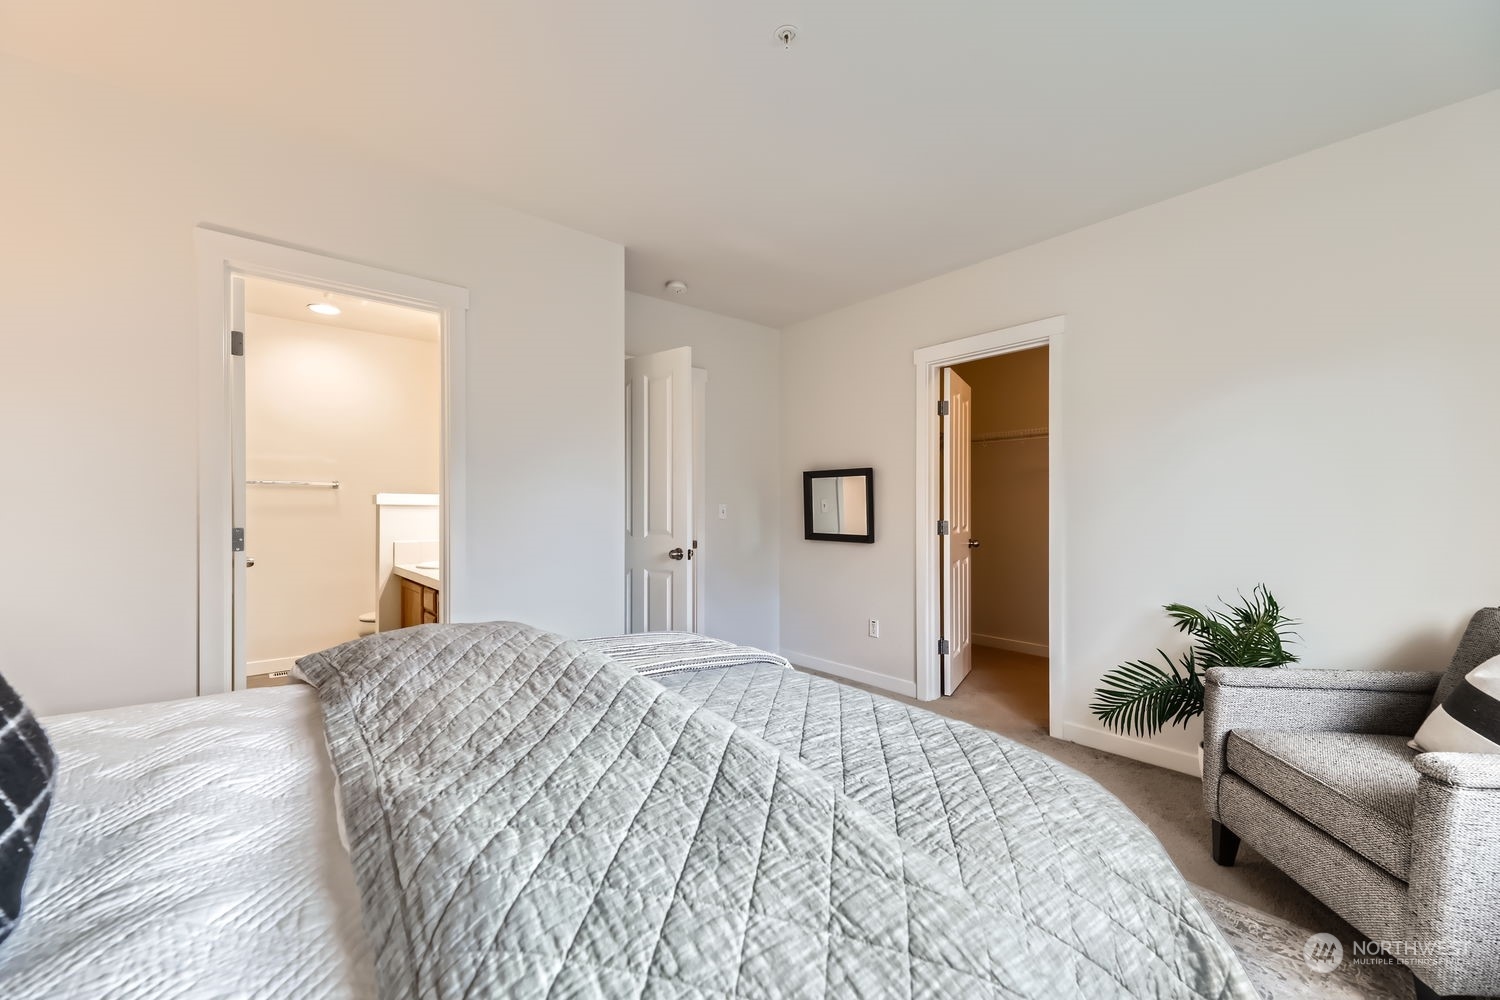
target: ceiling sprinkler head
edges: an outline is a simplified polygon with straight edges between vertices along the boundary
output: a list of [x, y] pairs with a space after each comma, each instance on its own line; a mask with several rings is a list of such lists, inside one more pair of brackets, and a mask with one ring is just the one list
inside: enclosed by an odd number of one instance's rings
[[683, 295], [687, 290], [687, 285], [683, 282], [679, 280], [669, 280], [664, 286], [667, 291], [675, 295]]
[[798, 29], [792, 25], [782, 25], [775, 30], [774, 38], [786, 48], [790, 48], [791, 43], [795, 40], [798, 34]]

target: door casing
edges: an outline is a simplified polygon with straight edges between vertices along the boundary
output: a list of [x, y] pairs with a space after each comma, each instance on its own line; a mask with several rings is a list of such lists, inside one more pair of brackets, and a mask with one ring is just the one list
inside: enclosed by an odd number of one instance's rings
[[934, 700], [942, 695], [941, 663], [937, 643], [941, 636], [940, 605], [940, 546], [936, 528], [940, 507], [939, 435], [942, 428], [937, 406], [942, 397], [942, 370], [952, 365], [1041, 346], [1049, 346], [1049, 445], [1048, 450], [1049, 570], [1049, 729], [1059, 739], [1067, 683], [1065, 557], [1065, 482], [1063, 462], [1066, 429], [1062, 420], [1062, 378], [1066, 317], [1057, 316], [919, 349], [913, 355], [915, 369], [914, 400], [915, 452], [913, 469], [916, 584], [915, 625], [916, 694], [919, 700]]
[[235, 322], [234, 276], [257, 276], [436, 311], [441, 323], [442, 437], [440, 450], [441, 552], [444, 578], [443, 621], [464, 620], [465, 548], [465, 358], [468, 291], [463, 288], [232, 233], [202, 225], [194, 230], [197, 263], [199, 408], [198, 547], [198, 694], [222, 693], [244, 687], [244, 659], [236, 660], [235, 609], [236, 585], [244, 585], [244, 552], [232, 552], [236, 491], [243, 493], [243, 469], [235, 471], [235, 407], [242, 403], [237, 387], [242, 371], [231, 352], [230, 334]]
[[707, 501], [707, 398], [709, 377], [707, 370], [695, 367], [692, 371], [693, 381], [693, 535], [694, 557], [692, 573], [692, 631], [707, 635], [705, 592], [707, 569], [706, 563], [709, 558], [706, 535], [708, 530]]

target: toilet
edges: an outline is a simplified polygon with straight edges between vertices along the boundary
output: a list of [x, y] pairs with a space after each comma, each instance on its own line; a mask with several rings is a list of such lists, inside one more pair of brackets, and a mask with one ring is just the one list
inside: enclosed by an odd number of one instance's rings
[[372, 611], [360, 615], [358, 619], [358, 630], [357, 634], [361, 637], [371, 635], [376, 632], [376, 623], [377, 619], [376, 612]]

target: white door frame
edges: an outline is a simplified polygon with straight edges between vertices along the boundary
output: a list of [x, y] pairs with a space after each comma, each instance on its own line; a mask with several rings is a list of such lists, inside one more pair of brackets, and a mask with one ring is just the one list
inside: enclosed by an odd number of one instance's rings
[[942, 369], [952, 365], [1041, 346], [1048, 346], [1049, 422], [1048, 464], [1049, 552], [1049, 725], [1052, 736], [1059, 736], [1066, 665], [1065, 655], [1064, 518], [1061, 405], [1062, 344], [1066, 317], [1058, 316], [915, 350], [915, 459], [914, 463], [916, 564], [916, 695], [922, 701], [941, 697], [941, 665], [936, 646], [940, 637], [940, 548], [935, 526], [940, 508], [938, 467], [940, 423], [938, 408], [942, 390]]
[[709, 374], [706, 369], [694, 367], [692, 371], [693, 379], [693, 529], [694, 543], [692, 580], [693, 588], [692, 632], [706, 635], [705, 580], [706, 536], [708, 527], [706, 495], [707, 463], [707, 398]]
[[440, 468], [443, 593], [442, 620], [450, 620], [461, 603], [454, 595], [465, 583], [465, 357], [468, 292], [463, 288], [200, 226], [195, 231], [198, 301], [199, 430], [198, 537], [198, 694], [205, 695], [233, 690], [231, 508], [232, 367], [230, 341], [230, 275], [256, 276], [298, 283], [386, 302], [435, 310], [441, 321], [442, 432]]

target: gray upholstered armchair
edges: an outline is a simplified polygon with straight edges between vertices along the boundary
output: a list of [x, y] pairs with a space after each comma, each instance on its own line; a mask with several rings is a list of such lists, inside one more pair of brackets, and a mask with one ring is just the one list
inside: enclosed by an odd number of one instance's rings
[[1212, 855], [1219, 864], [1232, 865], [1241, 838], [1370, 938], [1413, 969], [1421, 996], [1471, 995], [1500, 996], [1500, 754], [1417, 753], [1406, 746], [1428, 713], [1479, 663], [1500, 653], [1500, 609], [1487, 608], [1474, 615], [1446, 673], [1217, 668], [1207, 672], [1203, 790], [1212, 825]]

